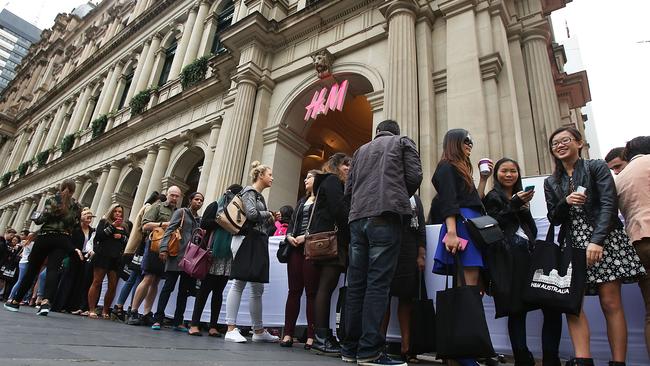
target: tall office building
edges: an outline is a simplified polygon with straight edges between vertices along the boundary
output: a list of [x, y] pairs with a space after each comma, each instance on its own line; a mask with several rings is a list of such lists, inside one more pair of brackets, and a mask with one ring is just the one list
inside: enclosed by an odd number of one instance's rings
[[15, 68], [20, 64], [23, 57], [27, 55], [29, 47], [40, 39], [41, 30], [28, 22], [5, 9], [0, 12], [0, 91], [2, 91], [16, 75]]

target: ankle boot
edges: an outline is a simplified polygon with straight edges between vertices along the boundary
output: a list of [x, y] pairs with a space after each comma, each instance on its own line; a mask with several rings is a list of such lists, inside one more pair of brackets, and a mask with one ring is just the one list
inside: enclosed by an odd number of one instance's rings
[[515, 366], [535, 366], [535, 360], [531, 352], [527, 350], [522, 351], [514, 352]]
[[608, 364], [608, 366], [626, 366], [626, 363], [625, 362], [609, 361]]
[[561, 360], [560, 359], [557, 353], [553, 354], [543, 354], [542, 365], [543, 366], [562, 366]]
[[572, 358], [566, 362], [566, 366], [594, 366], [594, 363], [592, 358]]
[[328, 356], [337, 357], [340, 355], [340, 346], [336, 340], [333, 336], [331, 330], [327, 328], [316, 328], [314, 341], [312, 346], [312, 350], [316, 353]]

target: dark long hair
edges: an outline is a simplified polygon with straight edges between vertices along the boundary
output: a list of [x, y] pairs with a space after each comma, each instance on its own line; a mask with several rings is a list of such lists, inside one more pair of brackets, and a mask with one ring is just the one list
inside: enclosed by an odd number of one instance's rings
[[145, 204], [152, 204], [159, 200], [160, 198], [160, 193], [156, 191], [153, 191], [150, 195], [145, 202]]
[[[580, 132], [574, 127], [569, 126], [565, 126], [557, 129], [550, 135], [548, 142], [548, 147], [552, 157], [553, 157], [555, 166], [553, 174], [558, 180], [564, 172], [565, 174], [565, 170], [561, 160], [555, 157], [553, 152], [552, 143], [555, 136], [560, 133], [566, 131], [568, 132], [575, 138], [576, 142], [582, 142], [583, 138]], [[578, 153], [579, 157], [582, 157], [581, 150], [579, 150]]]
[[339, 152], [334, 154], [329, 158], [327, 162], [325, 162], [321, 170], [326, 173], [330, 173], [334, 174], [343, 182], [347, 181], [347, 177], [342, 176], [338, 168], [342, 165], [345, 164], [349, 165], [351, 161], [350, 157], [344, 153]]
[[469, 132], [464, 129], [450, 129], [445, 135], [443, 141], [443, 150], [440, 162], [447, 162], [457, 169], [464, 181], [468, 192], [474, 188], [474, 182], [472, 177], [473, 171], [470, 159], [465, 155], [463, 150], [464, 140], [469, 136]]
[[515, 193], [523, 190], [523, 187], [521, 175], [521, 170], [518, 162], [512, 159], [506, 157], [497, 161], [494, 168], [493, 175], [493, 189], [498, 192], [501, 197], [507, 199], [504, 188], [501, 184], [498, 179], [498, 172], [501, 165], [508, 162], [512, 163], [515, 165], [518, 175], [518, 177], [513, 187], [513, 193]]

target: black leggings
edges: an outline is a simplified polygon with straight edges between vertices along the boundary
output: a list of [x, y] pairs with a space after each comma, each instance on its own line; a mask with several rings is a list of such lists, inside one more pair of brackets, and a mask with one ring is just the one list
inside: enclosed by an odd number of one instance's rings
[[22, 299], [34, 282], [40, 271], [41, 267], [46, 259], [48, 260], [47, 269], [45, 291], [43, 299], [53, 301], [57, 290], [59, 274], [62, 261], [68, 254], [75, 255], [70, 235], [51, 233], [42, 235], [38, 235], [36, 239], [29, 257], [27, 272], [18, 290], [15, 299]]
[[[542, 339], [542, 347], [544, 359], [557, 357], [559, 353], [559, 346], [562, 328], [562, 314], [558, 312], [548, 309], [542, 309], [543, 314]], [[527, 347], [526, 338], [526, 313], [508, 316], [508, 330], [513, 352], [516, 354], [523, 352], [529, 352]]]
[[324, 265], [320, 267], [320, 276], [318, 288], [315, 300], [315, 328], [330, 328], [330, 307], [332, 294], [338, 285], [340, 276], [342, 272], [342, 267], [335, 265]]
[[220, 276], [208, 274], [201, 282], [201, 287], [196, 297], [193, 312], [191, 325], [198, 327], [200, 324], [201, 316], [210, 293], [212, 293], [211, 303], [210, 328], [216, 328], [217, 326], [223, 299], [223, 292], [229, 279], [229, 276]]

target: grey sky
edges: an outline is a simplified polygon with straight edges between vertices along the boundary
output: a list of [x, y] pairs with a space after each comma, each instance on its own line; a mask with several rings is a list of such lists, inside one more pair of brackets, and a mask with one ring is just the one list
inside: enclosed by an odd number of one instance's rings
[[[650, 12], [650, 0], [617, 0], [615, 7], [610, 0], [574, 0], [564, 9], [554, 12], [552, 16], [556, 38], [560, 43], [566, 36], [565, 21], [568, 25], [572, 36], [579, 37], [582, 60], [588, 74], [592, 98], [591, 106], [601, 149], [603, 155], [612, 147], [623, 145], [630, 138], [640, 135], [650, 135], [650, 122], [648, 116], [642, 111], [647, 110], [650, 82], [650, 28], [646, 17]], [[83, 0], [0, 0], [1, 7], [6, 8], [43, 29], [51, 26], [56, 15], [61, 12], [69, 12], [75, 7], [83, 3]], [[571, 58], [577, 50], [567, 49], [567, 57]]]

